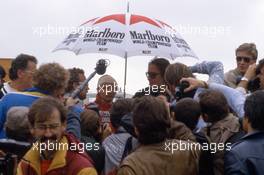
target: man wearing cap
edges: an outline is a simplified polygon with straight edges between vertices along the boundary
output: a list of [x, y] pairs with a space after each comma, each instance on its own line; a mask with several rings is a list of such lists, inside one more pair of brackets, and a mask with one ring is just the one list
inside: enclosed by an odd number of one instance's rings
[[118, 89], [118, 86], [116, 81], [112, 76], [108, 75], [103, 75], [103, 76], [99, 78], [97, 86], [97, 92], [96, 99], [94, 103], [89, 104], [88, 108], [93, 108], [96, 104], [96, 107], [98, 110], [100, 117], [100, 123], [103, 128], [104, 129], [111, 125], [110, 124], [110, 115], [109, 111], [112, 105], [113, 101], [114, 98]]

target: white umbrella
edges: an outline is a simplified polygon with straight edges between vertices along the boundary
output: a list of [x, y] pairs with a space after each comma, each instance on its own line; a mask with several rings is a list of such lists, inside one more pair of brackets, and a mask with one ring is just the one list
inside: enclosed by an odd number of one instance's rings
[[197, 58], [185, 40], [181, 37], [177, 31], [167, 24], [159, 20], [153, 19], [143, 16], [131, 14], [115, 14], [101, 17], [100, 17], [89, 20], [78, 27], [76, 31], [74, 31], [65, 38], [53, 51], [62, 50], [68, 50], [73, 51], [76, 55], [86, 53], [102, 53], [113, 54], [125, 58], [125, 68], [124, 91], [125, 94], [127, 65], [127, 58], [131, 56], [142, 55], [149, 55], [164, 57], [174, 59], [177, 57], [193, 57]]

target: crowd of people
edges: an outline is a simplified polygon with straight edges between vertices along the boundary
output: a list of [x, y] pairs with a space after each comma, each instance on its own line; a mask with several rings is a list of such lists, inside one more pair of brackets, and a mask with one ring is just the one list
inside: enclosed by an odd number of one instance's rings
[[[235, 51], [237, 67], [225, 73], [221, 61], [205, 61], [189, 67], [181, 63], [171, 63], [165, 58], [155, 57], [149, 62], [146, 76], [150, 85], [140, 90], [131, 98], [119, 99], [115, 100], [115, 96], [118, 89], [118, 82], [110, 75], [103, 75], [98, 79], [96, 100], [88, 103], [84, 102], [90, 86], [85, 86], [75, 99], [71, 94], [87, 79], [83, 70], [75, 67], [68, 69], [57, 63], [49, 63], [37, 66], [38, 60], [33, 56], [25, 54], [20, 54], [13, 60], [8, 73], [0, 66], [1, 90], [0, 99], [0, 174], [37, 175], [51, 175], [55, 174], [82, 175], [181, 175], [260, 175], [264, 174], [264, 80], [264, 59], [258, 61], [258, 52], [254, 43], [243, 43]], [[196, 78], [195, 73], [209, 75], [207, 82]], [[10, 81], [4, 82], [5, 76], [9, 76]]]

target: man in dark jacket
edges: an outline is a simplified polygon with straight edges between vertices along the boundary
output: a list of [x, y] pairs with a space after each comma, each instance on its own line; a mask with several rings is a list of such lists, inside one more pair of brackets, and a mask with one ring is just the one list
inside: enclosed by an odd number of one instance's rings
[[[127, 156], [122, 163], [118, 171], [118, 175], [175, 175], [173, 174], [182, 175], [198, 175], [198, 170], [199, 150], [195, 149], [190, 142], [174, 139], [176, 140], [167, 140], [168, 135], [168, 131], [171, 125], [169, 113], [165, 104], [161, 99], [155, 98], [151, 96], [144, 96], [139, 99], [135, 105], [133, 112], [133, 121], [135, 129], [136, 134], [138, 138], [140, 145], [135, 151]], [[183, 150], [176, 149], [172, 153], [171, 148], [167, 149], [167, 146], [171, 144], [176, 145], [185, 144], [190, 146], [190, 149], [181, 149]]]
[[85, 147], [86, 152], [92, 159], [94, 163], [94, 165], [98, 173], [99, 174], [100, 174], [104, 167], [105, 156], [105, 152], [101, 144], [101, 140], [102, 132], [100, 126], [100, 121], [98, 113], [92, 110], [87, 109], [82, 112], [80, 116], [81, 122], [81, 142], [86, 143], [84, 144], [89, 145]]
[[245, 116], [243, 120], [243, 126], [245, 130], [249, 133], [245, 136], [238, 142], [233, 145], [231, 149], [225, 156], [225, 174], [228, 175], [254, 175], [262, 175], [264, 172], [264, 157], [263, 159], [264, 151], [264, 117], [263, 119], [264, 113], [264, 106], [263, 108], [264, 100], [264, 91], [257, 91], [249, 96], [246, 100], [244, 108], [245, 112]]

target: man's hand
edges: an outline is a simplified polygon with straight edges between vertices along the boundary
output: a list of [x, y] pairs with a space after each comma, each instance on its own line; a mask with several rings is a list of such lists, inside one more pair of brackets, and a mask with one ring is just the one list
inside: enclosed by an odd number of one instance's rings
[[102, 140], [103, 140], [110, 135], [111, 135], [112, 131], [111, 126], [110, 128], [109, 124], [104, 124], [104, 125], [102, 129]]
[[201, 80], [196, 79], [192, 77], [188, 77], [190, 78], [182, 78], [180, 81], [180, 82], [185, 81], [187, 81], [190, 85], [189, 87], [184, 90], [184, 92], [186, 92], [196, 89], [200, 87], [206, 88], [207, 85], [206, 82], [205, 82]]
[[5, 157], [6, 155], [1, 149], [0, 152], [0, 157]]
[[257, 68], [256, 63], [255, 63], [251, 65], [250, 65], [247, 70], [244, 76], [246, 78], [249, 80], [252, 80], [256, 75], [256, 66]]
[[73, 99], [72, 97], [68, 97], [70, 98], [65, 99], [65, 106], [68, 108], [73, 106], [77, 104], [79, 101], [78, 99]]

